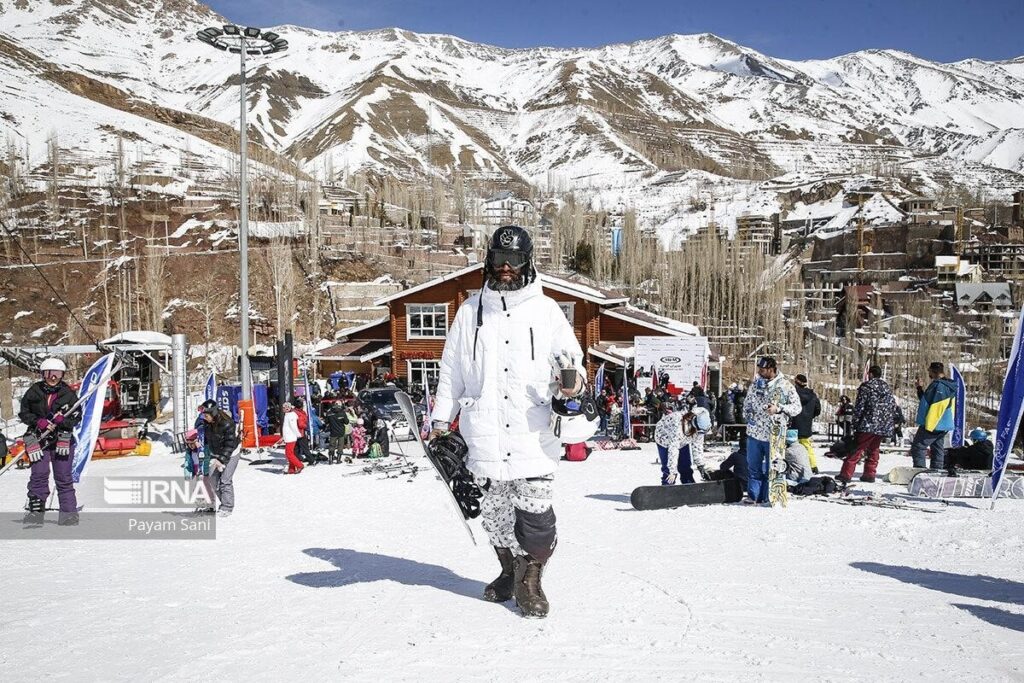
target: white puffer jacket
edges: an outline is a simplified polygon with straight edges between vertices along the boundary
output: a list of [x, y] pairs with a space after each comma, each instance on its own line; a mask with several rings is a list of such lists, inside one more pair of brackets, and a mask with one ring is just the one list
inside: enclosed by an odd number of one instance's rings
[[[564, 351], [582, 363], [583, 354], [572, 327], [555, 301], [543, 294], [540, 281], [536, 280], [521, 290], [499, 293], [486, 287], [466, 301], [459, 309], [448, 333], [442, 358], [432, 420], [451, 422], [460, 414], [460, 431], [470, 449], [466, 467], [475, 475], [498, 480], [508, 480], [546, 475], [555, 471], [563, 448], [549, 430], [551, 400], [557, 390], [551, 357]], [[482, 325], [477, 325], [478, 303], [482, 297]]]
[[300, 437], [300, 433], [298, 427], [298, 416], [293, 410], [283, 414], [281, 431], [282, 439], [285, 443], [292, 443], [297, 441]]

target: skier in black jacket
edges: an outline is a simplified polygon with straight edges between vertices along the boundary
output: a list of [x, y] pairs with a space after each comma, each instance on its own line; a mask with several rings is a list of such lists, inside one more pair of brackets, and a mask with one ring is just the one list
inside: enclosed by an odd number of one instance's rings
[[59, 499], [59, 525], [74, 525], [78, 524], [77, 501], [72, 478], [73, 429], [80, 420], [79, 410], [67, 415], [67, 412], [78, 400], [77, 394], [63, 380], [66, 370], [64, 362], [54, 357], [43, 361], [40, 367], [42, 379], [30, 386], [21, 400], [19, 418], [27, 427], [26, 435], [38, 438], [49, 429], [47, 436], [40, 438], [38, 449], [26, 449], [31, 465], [31, 473], [28, 485], [28, 497], [26, 523], [42, 525], [45, 513], [45, 505], [50, 492], [49, 481], [51, 465]]
[[807, 377], [802, 374], [797, 374], [794, 379], [794, 384], [802, 405], [802, 412], [791, 419], [790, 426], [798, 431], [799, 442], [807, 450], [812, 472], [817, 475], [818, 467], [811, 439], [813, 432], [813, 420], [821, 414], [820, 402], [815, 392], [809, 387]]
[[347, 424], [349, 423], [347, 415], [341, 402], [332, 403], [330, 409], [325, 413], [326, 424], [329, 435], [329, 464], [342, 461]]
[[218, 516], [225, 517], [232, 515], [234, 504], [233, 476], [238, 464], [241, 452], [241, 445], [235, 424], [230, 415], [218, 407], [215, 401], [209, 400], [203, 404], [203, 418], [206, 423], [205, 434], [205, 444], [209, 449], [211, 457], [210, 470], [210, 480], [220, 504]]

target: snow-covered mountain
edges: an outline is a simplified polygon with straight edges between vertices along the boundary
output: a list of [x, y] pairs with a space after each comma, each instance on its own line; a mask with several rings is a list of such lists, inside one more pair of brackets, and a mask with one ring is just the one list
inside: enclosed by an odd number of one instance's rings
[[[575, 187], [622, 187], [654, 183], [669, 173], [692, 168], [727, 176], [761, 178], [796, 170], [851, 171], [872, 163], [930, 163], [951, 173], [981, 165], [1007, 170], [1013, 185], [1024, 170], [1024, 57], [1002, 62], [971, 60], [943, 65], [894, 50], [868, 50], [824, 60], [800, 61], [776, 59], [710, 34], [680, 35], [592, 49], [507, 49], [472, 43], [451, 36], [418, 34], [398, 29], [333, 33], [283, 25], [274, 29], [291, 43], [287, 53], [250, 60], [248, 109], [253, 139], [316, 174], [364, 169], [411, 175], [460, 171], [468, 178], [508, 179]], [[43, 158], [46, 138], [56, 132], [62, 147], [109, 155], [117, 136], [148, 147], [145, 153], [175, 157], [183, 150], [225, 160], [233, 148], [230, 134], [238, 119], [238, 58], [212, 49], [195, 39], [195, 30], [228, 21], [195, 0], [0, 0], [0, 130], [9, 140]]]

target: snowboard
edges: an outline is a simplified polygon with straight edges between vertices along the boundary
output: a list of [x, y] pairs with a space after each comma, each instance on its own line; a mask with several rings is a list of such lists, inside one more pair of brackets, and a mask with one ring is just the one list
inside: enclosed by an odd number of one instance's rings
[[733, 503], [741, 501], [744, 493], [740, 480], [732, 478], [715, 481], [666, 486], [644, 486], [636, 488], [632, 493], [630, 499], [635, 510], [652, 510], [688, 506]]
[[414, 436], [444, 487], [452, 509], [475, 545], [477, 541], [472, 529], [468, 523], [456, 498], [451, 488], [445, 481], [442, 470], [434, 459], [421, 436], [412, 400], [407, 393], [399, 391], [394, 395]]
[[915, 476], [923, 472], [928, 472], [929, 468], [921, 468], [906, 466], [892, 468], [885, 476], [885, 481], [892, 484], [907, 485], [911, 483]]
[[[914, 477], [908, 486], [909, 494], [932, 498], [949, 498], [968, 497], [979, 498], [992, 496], [992, 483], [991, 474], [986, 471], [964, 471], [958, 473], [958, 477], [951, 477], [936, 473], [921, 473]], [[1006, 472], [1000, 488], [1000, 497], [1015, 499], [1024, 499], [1024, 476]]]

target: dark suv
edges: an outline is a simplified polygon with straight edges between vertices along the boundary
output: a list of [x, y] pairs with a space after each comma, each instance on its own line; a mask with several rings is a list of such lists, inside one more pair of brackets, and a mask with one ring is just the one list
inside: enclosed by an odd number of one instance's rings
[[[359, 402], [366, 407], [376, 416], [386, 419], [391, 423], [395, 439], [400, 441], [415, 438], [397, 401], [395, 396], [401, 389], [394, 387], [385, 387], [362, 390], [358, 395]], [[414, 407], [418, 423], [422, 424], [423, 413], [423, 407], [416, 403]], [[418, 429], [419, 424], [413, 428]]]

